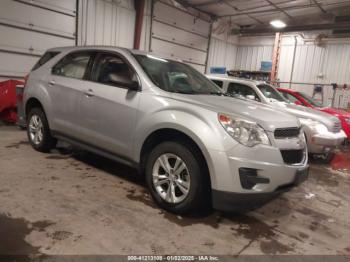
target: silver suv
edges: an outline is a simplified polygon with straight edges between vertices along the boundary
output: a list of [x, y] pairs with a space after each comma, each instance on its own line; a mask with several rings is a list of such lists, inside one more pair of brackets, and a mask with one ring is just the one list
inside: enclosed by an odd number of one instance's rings
[[220, 210], [235, 210], [250, 207], [254, 204], [262, 202], [304, 181], [308, 173], [306, 143], [297, 118], [262, 105], [254, 105], [248, 102], [224, 96], [220, 89], [199, 72], [184, 63], [137, 51], [111, 47], [73, 47], [50, 49], [39, 61], [27, 79], [24, 97], [29, 140], [34, 149], [46, 153], [55, 146], [57, 139], [63, 140], [87, 150], [138, 168], [146, 177], [147, 185], [154, 200], [163, 208], [175, 213], [184, 213], [203, 207], [212, 206]]
[[309, 108], [293, 104], [286, 100], [278, 90], [274, 87], [265, 82], [231, 77], [226, 76], [208, 75], [208, 78], [221, 87], [223, 92], [227, 93], [233, 96], [269, 105], [278, 110], [287, 112], [299, 118], [306, 136], [308, 147], [308, 153], [324, 158], [326, 162], [330, 162], [334, 154], [334, 150], [342, 144], [346, 140], [346, 135], [342, 129], [339, 119], [323, 112]]

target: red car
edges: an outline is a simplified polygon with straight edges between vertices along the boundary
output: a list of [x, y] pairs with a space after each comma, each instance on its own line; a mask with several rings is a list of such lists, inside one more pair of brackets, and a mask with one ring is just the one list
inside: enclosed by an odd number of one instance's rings
[[344, 110], [333, 108], [327, 107], [323, 107], [323, 105], [310, 96], [302, 92], [297, 91], [289, 89], [279, 88], [278, 89], [286, 99], [293, 103], [316, 109], [338, 117], [341, 122], [342, 127], [348, 138], [349, 140], [350, 138], [350, 113]]

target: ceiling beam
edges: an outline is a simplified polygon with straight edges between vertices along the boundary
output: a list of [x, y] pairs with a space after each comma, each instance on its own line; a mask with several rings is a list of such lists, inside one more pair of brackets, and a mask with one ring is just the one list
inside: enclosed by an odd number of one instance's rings
[[217, 17], [218, 16], [214, 14], [200, 9], [201, 8], [197, 8], [195, 5], [191, 4], [186, 0], [174, 0], [181, 5], [186, 8], [191, 8], [197, 11], [207, 15], [210, 16], [211, 19], [215, 20]]
[[284, 9], [280, 8], [280, 7], [269, 0], [265, 0], [266, 2], [270, 4], [270, 5], [274, 7], [279, 11], [285, 14], [285, 15], [291, 19], [293, 19], [293, 17], [287, 13]]
[[317, 0], [312, 0], [315, 5], [324, 13], [327, 14], [327, 12], [320, 4]]
[[[344, 29], [349, 29], [350, 27], [350, 22], [340, 22], [338, 23], [330, 23], [318, 24], [296, 25], [292, 25], [281, 29], [277, 29], [269, 26], [270, 27], [252, 28], [243, 28], [238, 32], [242, 35], [247, 35], [266, 34], [273, 34], [279, 32], [284, 32], [282, 33], [289, 32], [311, 31], [320, 30], [330, 30], [335, 29], [339, 30]], [[237, 30], [232, 32], [237, 33]]]
[[221, 4], [219, 3], [224, 1], [222, 0], [209, 0], [211, 1], [207, 1], [202, 3], [194, 4], [192, 4], [193, 6], [198, 7], [206, 6], [216, 4]]
[[[240, 16], [249, 14], [251, 15], [255, 14], [268, 13], [279, 12], [279, 10], [275, 8], [272, 8], [274, 9], [251, 11], [247, 12], [243, 12], [225, 15], [219, 16], [217, 17], [229, 17]], [[291, 6], [283, 8], [284, 11], [294, 10], [307, 8], [316, 7], [318, 6], [314, 3], [309, 2], [311, 3], [302, 5], [295, 6]], [[338, 2], [326, 4], [323, 5], [323, 7], [325, 6], [329, 7], [332, 6], [336, 6], [342, 4], [349, 4], [349, 2], [348, 0], [346, 1]]]
[[[229, 7], [230, 7], [236, 11], [239, 12], [243, 11], [241, 10], [237, 7], [228, 1], [227, 0], [223, 0], [225, 4]], [[261, 24], [263, 24], [263, 22], [257, 18], [255, 18], [255, 17], [248, 14], [247, 15], [248, 17], [253, 20]]]

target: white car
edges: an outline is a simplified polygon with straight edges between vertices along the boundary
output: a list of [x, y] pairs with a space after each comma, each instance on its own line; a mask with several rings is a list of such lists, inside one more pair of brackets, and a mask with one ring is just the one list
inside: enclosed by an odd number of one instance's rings
[[282, 96], [278, 90], [274, 87], [265, 82], [231, 77], [227, 76], [209, 75], [207, 77], [220, 87], [224, 92], [236, 97], [250, 100], [261, 103], [267, 104], [273, 107], [277, 110], [283, 110], [299, 118], [307, 139], [309, 153], [319, 155], [326, 159], [326, 161], [330, 161], [333, 155], [334, 149], [341, 145], [346, 138], [346, 135], [342, 129], [339, 119], [328, 114], [312, 109], [292, 104]]

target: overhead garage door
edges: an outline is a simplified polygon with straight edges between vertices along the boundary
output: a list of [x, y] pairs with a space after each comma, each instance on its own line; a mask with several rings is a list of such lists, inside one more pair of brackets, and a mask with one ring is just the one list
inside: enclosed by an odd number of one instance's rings
[[21, 78], [27, 74], [38, 59], [48, 48], [59, 46], [68, 46], [75, 45], [76, 25], [76, 0], [62, 0], [58, 1], [52, 0], [1, 0], [0, 17], [0, 78]]
[[157, 53], [167, 56], [173, 57], [175, 59], [179, 59], [191, 65], [201, 72], [205, 72], [207, 57], [210, 28], [210, 23], [194, 16], [183, 10], [179, 9], [164, 1], [155, 1], [153, 9], [152, 30], [151, 47], [151, 51]]

